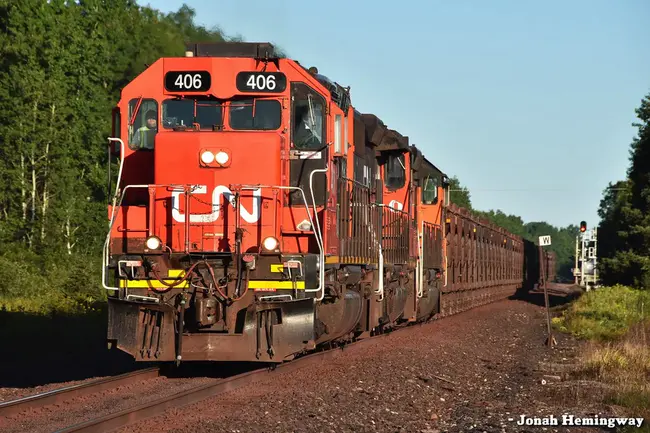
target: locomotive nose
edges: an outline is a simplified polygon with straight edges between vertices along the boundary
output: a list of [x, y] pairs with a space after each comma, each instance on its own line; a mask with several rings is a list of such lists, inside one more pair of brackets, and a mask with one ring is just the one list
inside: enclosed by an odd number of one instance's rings
[[[166, 244], [175, 251], [184, 247], [180, 242], [187, 236], [193, 240], [189, 246], [191, 250], [207, 252], [234, 252], [236, 248], [238, 227], [242, 229], [240, 248], [242, 252], [256, 251], [265, 246], [268, 238], [278, 239], [280, 234], [276, 232], [277, 197], [270, 191], [255, 185], [280, 185], [280, 136], [275, 133], [251, 133], [239, 132], [235, 135], [226, 133], [176, 132], [157, 136], [155, 152], [155, 184], [160, 185], [174, 185], [169, 205], [157, 205], [154, 218]], [[185, 198], [184, 188], [190, 186], [189, 197]]]

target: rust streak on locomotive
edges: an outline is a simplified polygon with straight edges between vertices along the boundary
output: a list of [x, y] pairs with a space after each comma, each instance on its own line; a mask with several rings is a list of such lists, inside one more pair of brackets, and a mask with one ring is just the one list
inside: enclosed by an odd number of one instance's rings
[[534, 245], [445, 202], [448, 179], [407, 137], [388, 127], [376, 116], [355, 110], [348, 89], [292, 59], [278, 58], [271, 43], [190, 44], [185, 57], [160, 58], [124, 88], [113, 112], [113, 132], [108, 149], [120, 168], [109, 184], [115, 195], [107, 210], [110, 227], [104, 248], [103, 285], [109, 292], [108, 341], [140, 361], [175, 361], [196, 360], [284, 362], [324, 344], [364, 338], [399, 326], [457, 312], [501, 298], [538, 283], [540, 266], [550, 266], [545, 275], [554, 275], [553, 254], [541, 258]]

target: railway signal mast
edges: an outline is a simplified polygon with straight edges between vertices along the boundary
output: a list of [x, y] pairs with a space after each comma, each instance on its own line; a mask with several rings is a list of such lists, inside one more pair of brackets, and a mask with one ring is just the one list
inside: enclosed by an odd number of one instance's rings
[[580, 231], [576, 238], [575, 266], [573, 272], [576, 284], [584, 288], [588, 291], [593, 288], [597, 287], [598, 283], [597, 258], [597, 229], [595, 228], [588, 230], [586, 221], [581, 221], [580, 226]]

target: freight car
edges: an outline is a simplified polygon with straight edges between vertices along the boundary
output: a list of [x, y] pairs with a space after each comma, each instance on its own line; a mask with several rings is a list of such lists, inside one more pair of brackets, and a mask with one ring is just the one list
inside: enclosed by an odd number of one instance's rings
[[283, 362], [322, 345], [349, 341], [440, 315], [452, 314], [514, 294], [517, 289], [539, 282], [539, 269], [548, 261], [525, 241], [445, 201], [448, 177], [402, 134], [386, 126], [376, 115], [359, 113], [351, 104], [350, 91], [311, 68], [307, 69], [295, 60], [276, 57], [272, 44], [262, 43], [190, 44], [185, 57], [161, 58], [125, 86], [113, 113], [113, 129], [108, 155], [116, 160], [118, 176], [108, 176], [113, 199], [108, 208], [109, 227], [104, 248], [102, 284], [108, 291], [108, 341], [140, 361], [202, 360]]

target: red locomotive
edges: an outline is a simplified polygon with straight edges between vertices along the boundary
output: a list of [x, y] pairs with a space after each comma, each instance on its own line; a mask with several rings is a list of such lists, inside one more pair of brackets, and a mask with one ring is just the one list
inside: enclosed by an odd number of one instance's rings
[[321, 345], [361, 338], [397, 326], [457, 312], [513, 294], [517, 289], [538, 282], [541, 268], [537, 247], [446, 202], [447, 177], [402, 135], [371, 114], [361, 114], [352, 107], [349, 90], [293, 60], [276, 57], [272, 44], [260, 43], [191, 44], [185, 57], [159, 59], [124, 88], [114, 112], [110, 152], [119, 162], [113, 202], [109, 209], [110, 227], [104, 250], [103, 285], [109, 291], [108, 340], [139, 361], [209, 360], [282, 362]]

